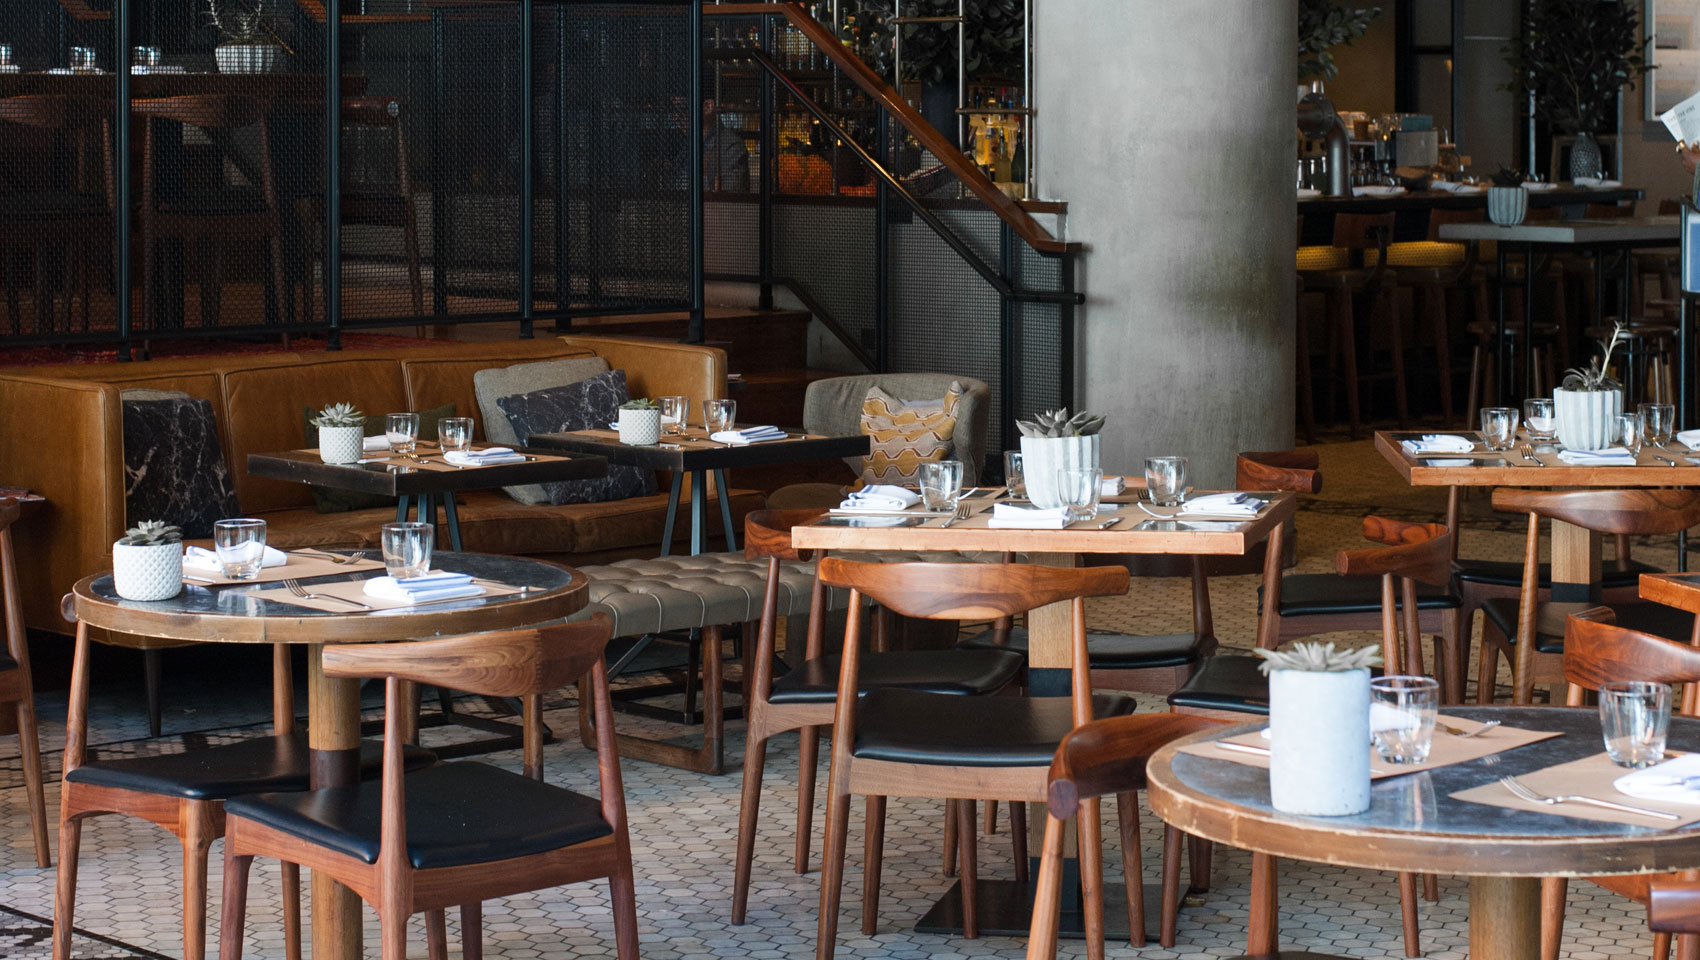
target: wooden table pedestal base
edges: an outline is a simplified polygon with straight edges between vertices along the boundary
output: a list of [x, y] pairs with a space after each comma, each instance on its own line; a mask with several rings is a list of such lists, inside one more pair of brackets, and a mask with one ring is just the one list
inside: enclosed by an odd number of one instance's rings
[[[980, 879], [977, 883], [977, 914], [980, 936], [1025, 938], [1029, 935], [1034, 895], [1031, 886], [1017, 881]], [[914, 926], [916, 933], [961, 937], [963, 930], [961, 911], [961, 885], [958, 881]], [[1130, 934], [1126, 906], [1125, 884], [1105, 883], [1104, 939], [1107, 944], [1128, 944]], [[1161, 905], [1161, 885], [1144, 884], [1144, 898], [1147, 940], [1156, 945], [1160, 931]], [[1084, 923], [1077, 899], [1073, 909], [1065, 902], [1060, 915], [1059, 936], [1066, 939], [1085, 939]], [[1031, 870], [1037, 874], [1036, 860]]]
[[1540, 878], [1509, 877], [1472, 877], [1469, 889], [1469, 956], [1474, 960], [1536, 960], [1540, 952]]

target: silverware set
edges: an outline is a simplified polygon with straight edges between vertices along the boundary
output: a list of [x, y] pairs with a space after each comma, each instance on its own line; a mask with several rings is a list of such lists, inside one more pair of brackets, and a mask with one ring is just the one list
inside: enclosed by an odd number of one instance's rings
[[1546, 796], [1532, 789], [1514, 776], [1506, 776], [1499, 779], [1499, 783], [1515, 796], [1528, 802], [1543, 805], [1554, 805], [1572, 803], [1674, 821], [1682, 819], [1678, 814], [1640, 807], [1579, 795]]
[[1548, 465], [1534, 455], [1533, 448], [1529, 443], [1522, 446], [1521, 457], [1524, 461], [1529, 461], [1538, 466], [1544, 467]]
[[293, 595], [299, 598], [326, 601], [333, 601], [348, 604], [369, 612], [375, 608], [359, 601], [327, 594], [309, 592], [295, 578], [289, 578], [282, 581], [283, 586]]

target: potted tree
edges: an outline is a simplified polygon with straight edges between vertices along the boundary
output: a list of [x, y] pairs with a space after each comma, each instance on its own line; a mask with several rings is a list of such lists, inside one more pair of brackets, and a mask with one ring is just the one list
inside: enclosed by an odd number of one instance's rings
[[1339, 45], [1349, 45], [1364, 34], [1381, 12], [1379, 7], [1356, 8], [1341, 0], [1300, 0], [1298, 7], [1298, 76], [1300, 97], [1306, 92], [1305, 82], [1312, 79], [1332, 80], [1339, 72], [1329, 48]]
[[207, 0], [206, 21], [218, 31], [220, 40], [214, 54], [221, 73], [263, 73], [275, 71], [281, 64], [285, 53], [294, 53], [282, 36], [290, 27], [289, 18], [274, 7], [275, 0]]

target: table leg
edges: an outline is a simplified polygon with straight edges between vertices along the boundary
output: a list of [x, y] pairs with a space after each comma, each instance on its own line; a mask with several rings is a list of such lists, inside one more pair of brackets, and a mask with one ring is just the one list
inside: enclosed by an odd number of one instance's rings
[[407, 519], [407, 514], [410, 498], [408, 495], [399, 495], [398, 500], [396, 522], [403, 522]]
[[690, 509], [690, 554], [694, 556], [702, 553], [704, 546], [707, 498], [706, 486], [707, 478], [707, 471], [691, 471], [692, 487]]
[[[322, 668], [322, 644], [308, 646], [308, 701], [311, 786], [315, 789], [358, 782], [359, 732], [358, 681], [325, 677]], [[313, 960], [358, 960], [361, 956], [361, 901], [355, 893], [315, 870], [311, 875]]]
[[664, 524], [663, 536], [659, 556], [665, 557], [670, 555], [684, 476], [684, 471], [676, 471], [673, 475]]
[[725, 474], [725, 470], [713, 470], [713, 477], [722, 520], [725, 539], [725, 550], [730, 551], [737, 551], [736, 531], [734, 526]]
[[452, 492], [445, 492], [442, 496], [447, 529], [450, 540], [451, 549], [457, 552], [462, 551], [461, 535], [459, 527], [454, 496]]
[[1524, 877], [1472, 877], [1469, 890], [1469, 955], [1472, 960], [1536, 960], [1540, 952], [1540, 879]]
[[1600, 602], [1602, 539], [1596, 532], [1555, 519], [1551, 522], [1551, 544], [1553, 585], [1551, 598], [1554, 603], [1573, 602]]

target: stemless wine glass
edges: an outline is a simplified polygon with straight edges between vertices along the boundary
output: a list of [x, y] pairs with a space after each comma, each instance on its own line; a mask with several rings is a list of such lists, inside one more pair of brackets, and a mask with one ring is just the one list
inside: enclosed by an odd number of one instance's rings
[[711, 434], [731, 429], [735, 422], [736, 410], [736, 401], [728, 399], [703, 400], [704, 428]]
[[1480, 412], [1481, 433], [1484, 445], [1489, 450], [1502, 451], [1511, 449], [1515, 443], [1519, 414], [1515, 408], [1507, 407], [1483, 407]]
[[925, 510], [943, 512], [954, 511], [961, 491], [964, 467], [962, 461], [952, 460], [925, 462], [919, 465], [918, 478], [923, 503]]
[[386, 436], [391, 454], [411, 454], [415, 452], [420, 423], [420, 419], [418, 413], [390, 413], [386, 419]]
[[1641, 420], [1640, 426], [1642, 442], [1662, 448], [1670, 442], [1673, 436], [1675, 423], [1675, 405], [1666, 403], [1640, 403], [1636, 409]]
[[214, 523], [214, 539], [215, 551], [226, 577], [239, 580], [256, 579], [262, 569], [267, 529], [266, 520], [252, 518], [221, 519]]
[[1599, 688], [1599, 707], [1603, 739], [1608, 754], [1615, 765], [1632, 768], [1646, 767], [1663, 760], [1670, 716], [1671, 689], [1667, 684], [1638, 681], [1621, 681], [1603, 684]]
[[1639, 414], [1622, 414], [1611, 417], [1611, 430], [1612, 442], [1626, 449], [1632, 454], [1638, 456], [1641, 450], [1642, 442], [1641, 418]]
[[1371, 729], [1373, 742], [1383, 760], [1390, 763], [1423, 763], [1430, 753], [1438, 708], [1438, 682], [1431, 677], [1395, 675], [1377, 678], [1371, 681]]
[[659, 398], [659, 403], [662, 434], [670, 436], [681, 435], [687, 426], [691, 399], [687, 396], [667, 396]]
[[450, 418], [440, 418], [437, 422], [437, 436], [442, 452], [459, 451], [468, 451], [471, 445], [474, 425], [473, 417], [452, 417]]
[[1027, 495], [1025, 485], [1025, 479], [1023, 469], [1023, 454], [1018, 450], [1004, 451], [1005, 483], [1009, 497], [1015, 499], [1025, 499]]
[[423, 576], [429, 571], [434, 544], [434, 525], [426, 522], [410, 521], [384, 524], [381, 528], [381, 547], [387, 574], [396, 579], [406, 579]]
[[1059, 497], [1067, 510], [1070, 522], [1096, 518], [1099, 508], [1103, 475], [1100, 468], [1066, 468], [1058, 471], [1057, 481]]
[[93, 47], [74, 46], [70, 48], [68, 63], [71, 70], [77, 72], [91, 72], [97, 68], [97, 53]]
[[1523, 422], [1529, 440], [1533, 442], [1552, 442], [1556, 437], [1556, 413], [1554, 401], [1550, 398], [1530, 398], [1523, 401]]
[[1181, 504], [1187, 489], [1187, 459], [1183, 457], [1153, 457], [1145, 460], [1145, 476], [1148, 496], [1152, 503], [1159, 506], [1175, 506]]

